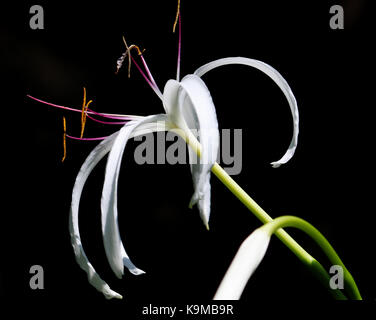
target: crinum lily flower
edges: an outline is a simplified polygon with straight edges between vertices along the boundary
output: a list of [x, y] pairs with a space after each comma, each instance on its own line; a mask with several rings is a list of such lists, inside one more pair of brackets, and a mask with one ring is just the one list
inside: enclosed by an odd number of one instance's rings
[[[95, 147], [83, 164], [77, 176], [73, 190], [69, 222], [71, 241], [78, 264], [87, 273], [89, 282], [108, 299], [123, 297], [111, 289], [106, 282], [102, 280], [89, 261], [82, 246], [78, 223], [79, 215], [79, 202], [84, 185], [91, 172], [100, 160], [109, 153], [106, 166], [104, 183], [101, 201], [101, 217], [103, 238], [106, 255], [112, 269], [117, 277], [121, 278], [124, 272], [124, 265], [133, 274], [138, 275], [144, 273], [132, 263], [124, 248], [119, 232], [117, 204], [117, 189], [121, 160], [127, 141], [131, 138], [151, 132], [170, 130], [176, 131], [191, 145], [197, 148], [189, 148], [189, 156], [194, 188], [190, 206], [197, 204], [201, 218], [207, 228], [210, 214], [210, 171], [216, 160], [219, 143], [219, 135], [217, 119], [214, 104], [209, 90], [201, 78], [204, 74], [216, 67], [233, 64], [246, 65], [260, 70], [270, 77], [281, 89], [288, 101], [293, 118], [293, 137], [287, 151], [280, 160], [272, 163], [272, 167], [277, 167], [287, 162], [294, 154], [297, 143], [299, 118], [296, 100], [289, 86], [281, 74], [269, 65], [257, 60], [240, 57], [233, 57], [216, 60], [202, 66], [193, 73], [186, 76], [180, 81], [181, 24], [179, 11], [177, 17], [179, 26], [178, 58], [176, 79], [168, 80], [162, 93], [156, 83], [139, 48], [134, 45], [128, 47], [125, 41], [126, 51], [118, 60], [118, 72], [126, 57], [135, 64], [141, 74], [162, 102], [165, 113], [145, 117], [104, 113], [96, 112], [88, 108], [85, 97], [82, 112], [83, 116], [102, 123], [123, 124], [122, 128], [108, 137], [92, 138], [74, 137], [64, 133], [67, 138], [82, 140], [104, 140]], [[143, 70], [131, 54], [131, 49], [136, 49], [142, 62]], [[202, 161], [198, 163], [192, 160], [198, 147]], [[36, 100], [53, 106], [76, 111], [80, 110], [52, 104], [29, 96]], [[114, 120], [122, 120], [115, 122], [99, 120], [98, 117]]]

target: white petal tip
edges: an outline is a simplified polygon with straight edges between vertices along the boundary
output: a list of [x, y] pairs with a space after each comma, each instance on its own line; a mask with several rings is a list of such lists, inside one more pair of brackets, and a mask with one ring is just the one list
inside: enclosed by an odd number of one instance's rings
[[193, 206], [197, 204], [199, 200], [198, 196], [197, 196], [195, 192], [192, 196], [188, 206], [191, 210], [193, 207]]
[[115, 294], [117, 295], [113, 296], [113, 298], [121, 300], [122, 298], [123, 300], [123, 296], [119, 294]]
[[124, 272], [123, 274], [123, 270], [117, 270], [113, 269], [113, 271], [115, 275], [118, 279], [122, 279]]
[[131, 269], [129, 270], [131, 274], [132, 273], [134, 275], [140, 275], [145, 274], [145, 271], [135, 268], [137, 269]]
[[203, 207], [199, 205], [199, 207], [200, 217], [207, 230], [209, 230], [209, 221], [210, 213], [210, 209], [206, 208], [203, 208]]
[[206, 229], [207, 230], [209, 231], [210, 230], [209, 225], [209, 219], [206, 217], [209, 217], [205, 215], [200, 212], [200, 216], [203, 223]]
[[102, 290], [103, 295], [104, 293], [105, 298], [109, 300], [114, 298], [117, 299], [123, 299], [123, 296], [116, 292], [111, 289], [109, 289], [111, 288], [107, 285], [106, 284]]
[[283, 163], [277, 162], [272, 162], [271, 165], [273, 168], [279, 168], [282, 164]]

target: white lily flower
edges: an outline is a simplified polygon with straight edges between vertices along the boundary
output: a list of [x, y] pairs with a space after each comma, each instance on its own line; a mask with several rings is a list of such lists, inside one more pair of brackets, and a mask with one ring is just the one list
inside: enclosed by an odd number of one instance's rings
[[[74, 137], [64, 133], [64, 137], [81, 140], [103, 140], [90, 154], [82, 166], [77, 176], [73, 190], [70, 214], [70, 228], [71, 240], [77, 262], [88, 275], [89, 282], [107, 298], [121, 298], [121, 295], [110, 289], [106, 282], [102, 280], [88, 260], [81, 243], [78, 221], [78, 213], [79, 203], [83, 187], [89, 175], [99, 161], [109, 152], [108, 156], [101, 202], [103, 240], [107, 258], [113, 271], [118, 278], [122, 278], [124, 266], [128, 268], [130, 272], [137, 275], [144, 273], [131, 262], [125, 250], [119, 234], [117, 204], [117, 187], [122, 155], [128, 139], [145, 133], [166, 130], [179, 130], [187, 141], [196, 146], [200, 143], [199, 152], [202, 160], [198, 163], [194, 162], [195, 152], [189, 147], [189, 156], [194, 188], [194, 192], [190, 202], [190, 206], [197, 204], [201, 218], [208, 229], [210, 213], [210, 177], [211, 169], [216, 160], [219, 144], [219, 137], [218, 124], [214, 104], [209, 91], [207, 87], [200, 77], [209, 71], [219, 66], [230, 64], [243, 64], [259, 69], [273, 79], [287, 97], [293, 117], [294, 129], [293, 138], [285, 155], [279, 161], [271, 163], [275, 167], [287, 162], [293, 155], [297, 144], [298, 128], [298, 113], [296, 101], [289, 86], [282, 76], [272, 67], [262, 62], [252, 59], [237, 57], [216, 60], [205, 65], [198, 69], [192, 74], [186, 76], [180, 81], [180, 64], [181, 30], [180, 15], [178, 11], [179, 30], [178, 63], [176, 80], [168, 80], [162, 93], [159, 89], [138, 47], [134, 45], [128, 47], [126, 43], [127, 50], [118, 61], [118, 71], [127, 55], [134, 63], [147, 82], [162, 101], [166, 114], [145, 117], [102, 113], [96, 112], [88, 108], [85, 95], [82, 113], [84, 122], [86, 116], [95, 121], [103, 123], [125, 124], [120, 130], [109, 137], [93, 138]], [[130, 54], [131, 49], [137, 49], [145, 71], [141, 68]], [[97, 119], [91, 116], [121, 120], [120, 122], [109, 122]], [[57, 107], [75, 111], [79, 110], [51, 104], [29, 96], [38, 101]]]
[[263, 259], [269, 244], [271, 236], [266, 230], [260, 228], [257, 229], [248, 236], [241, 245], [233, 260], [224, 277], [213, 299], [216, 300], [238, 300], [240, 297], [249, 279], [255, 271]]

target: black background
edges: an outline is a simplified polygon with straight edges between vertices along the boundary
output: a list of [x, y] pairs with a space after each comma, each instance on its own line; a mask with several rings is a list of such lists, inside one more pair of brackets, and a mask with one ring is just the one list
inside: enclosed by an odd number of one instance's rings
[[[85, 301], [100, 308], [156, 302], [165, 303], [209, 302], [239, 245], [260, 223], [216, 178], [212, 176], [212, 207], [209, 233], [202, 224], [197, 209], [187, 209], [193, 189], [188, 165], [136, 165], [132, 157], [136, 142], [130, 142], [125, 155], [119, 185], [119, 222], [126, 249], [137, 266], [146, 271], [145, 275], [137, 277], [126, 272], [122, 281], [113, 276], [105, 257], [100, 230], [100, 199], [105, 161], [100, 164], [90, 177], [85, 187], [80, 209], [80, 225], [83, 244], [89, 259], [105, 281], [124, 296], [123, 301], [108, 301], [87, 283], [86, 276], [75, 262], [69, 239], [68, 218], [71, 192], [76, 174], [84, 160], [96, 143], [68, 141], [67, 159], [62, 165], [62, 115], [66, 116], [70, 134], [80, 135], [80, 116], [42, 105], [26, 98], [26, 93], [57, 104], [78, 107], [82, 104], [82, 87], [86, 87], [93, 109], [104, 112], [146, 115], [164, 112], [161, 103], [133, 66], [130, 80], [125, 69], [115, 76], [116, 60], [124, 50], [121, 36], [145, 49], [144, 56], [161, 90], [167, 80], [176, 76], [177, 35], [171, 33], [176, 11], [176, 1], [39, 2], [44, 8], [45, 30], [29, 29], [29, 9], [34, 2], [5, 6], [1, 22], [2, 136], [3, 201], [1, 243], [0, 295], [18, 303], [56, 303], [68, 306], [70, 301]], [[182, 75], [192, 73], [203, 64], [221, 57], [242, 56], [261, 60], [275, 67], [288, 81], [298, 101], [301, 121], [299, 144], [294, 158], [285, 166], [274, 170], [269, 163], [280, 158], [289, 144], [292, 132], [291, 118], [287, 102], [278, 87], [266, 76], [254, 69], [240, 66], [230, 66], [219, 68], [203, 76], [216, 106], [220, 128], [243, 128], [243, 169], [235, 179], [272, 217], [289, 214], [304, 218], [317, 227], [333, 245], [356, 280], [364, 298], [374, 302], [376, 282], [374, 259], [373, 156], [372, 73], [374, 53], [371, 43], [374, 39], [373, 12], [368, 1], [272, 2], [235, 1], [228, 2], [204, 1], [182, 1]], [[274, 237], [265, 258], [244, 292], [242, 299], [250, 304], [283, 301], [332, 301], [331, 296], [280, 241]], [[335, 3], [344, 5], [345, 30], [332, 30], [329, 26], [329, 7]], [[34, 291], [29, 288], [29, 268], [36, 264], [42, 265], [45, 273], [45, 290]], [[291, 229], [291, 234], [329, 269], [330, 264], [308, 237]], [[109, 135], [115, 129], [87, 121], [85, 136]]]

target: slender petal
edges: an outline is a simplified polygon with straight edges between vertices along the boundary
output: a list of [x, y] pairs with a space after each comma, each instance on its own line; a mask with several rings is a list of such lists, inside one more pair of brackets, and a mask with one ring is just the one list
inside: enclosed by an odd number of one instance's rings
[[77, 176], [72, 194], [72, 199], [70, 213], [69, 225], [71, 241], [77, 262], [80, 266], [87, 274], [89, 283], [93, 285], [96, 289], [104, 294], [107, 299], [116, 298], [122, 299], [121, 295], [110, 289], [107, 283], [102, 280], [89, 261], [82, 246], [78, 223], [79, 203], [83, 188], [86, 181], [91, 172], [100, 160], [109, 152], [118, 133], [116, 132], [100, 143], [90, 154], [82, 166]]
[[284, 164], [289, 161], [292, 157], [294, 155], [298, 140], [299, 126], [299, 116], [297, 104], [296, 100], [293, 94], [291, 89], [286, 81], [279, 72], [269, 65], [263, 62], [256, 60], [247, 58], [239, 57], [231, 57], [216, 60], [204, 65], [195, 71], [194, 74], [200, 77], [209, 71], [217, 67], [225, 65], [234, 64], [240, 64], [250, 66], [260, 70], [270, 77], [280, 88], [284, 94], [288, 101], [291, 111], [293, 119], [293, 136], [287, 151], [280, 160], [270, 163], [274, 168], [278, 167], [282, 164]]
[[210, 174], [211, 169], [217, 158], [219, 143], [219, 138], [218, 123], [214, 105], [209, 91], [203, 81], [198, 77], [194, 75], [187, 75], [181, 82], [182, 89], [179, 96], [179, 103], [182, 109], [183, 116], [189, 128], [194, 130], [201, 145], [201, 157], [199, 162], [194, 161], [197, 157], [189, 147], [190, 164], [195, 190], [190, 202], [190, 206], [197, 204], [199, 209], [200, 215], [207, 228], [209, 223], [211, 197]]
[[167, 118], [165, 114], [145, 117], [142, 121], [132, 121], [123, 126], [115, 140], [108, 158], [106, 167], [104, 184], [102, 194], [101, 204], [102, 218], [102, 229], [104, 245], [108, 261], [113, 271], [118, 278], [122, 278], [124, 265], [133, 273], [139, 274], [144, 272], [134, 267], [126, 253], [120, 237], [118, 222], [117, 201], [117, 192], [118, 180], [122, 157], [128, 139], [133, 136], [146, 133], [146, 130], [150, 130], [149, 132], [161, 130], [166, 130], [167, 126], [165, 125]]
[[260, 229], [257, 229], [243, 242], [234, 258], [221, 283], [214, 297], [214, 300], [238, 300], [240, 297], [249, 279], [256, 269], [264, 257], [270, 241], [270, 234], [264, 230]]
[[212, 166], [216, 160], [219, 144], [219, 139], [218, 124], [214, 105], [210, 93], [205, 84], [200, 78], [194, 75], [188, 75], [179, 83], [174, 80], [169, 80], [165, 86], [163, 103], [171, 122], [175, 123], [179, 128], [188, 133], [188, 137], [192, 136], [198, 140], [201, 144], [201, 159], [197, 162], [197, 156], [189, 147], [189, 153], [192, 176], [195, 190], [190, 203], [190, 207], [197, 203], [199, 209], [200, 215], [207, 228], [210, 214], [210, 171]]
[[[93, 285], [96, 289], [104, 294], [107, 299], [116, 298], [122, 299], [122, 296], [111, 289], [106, 282], [102, 280], [89, 261], [82, 246], [78, 223], [79, 215], [79, 203], [84, 185], [88, 177], [99, 161], [110, 151], [119, 132], [117, 132], [108, 137], [96, 146], [85, 161], [78, 174], [76, 179], [72, 194], [72, 199], [70, 212], [69, 225], [71, 241], [77, 262], [83, 270], [87, 273], [89, 283]], [[149, 123], [138, 127], [132, 134], [131, 137], [144, 134], [151, 131], [166, 130], [159, 123], [149, 124]], [[125, 261], [133, 274], [141, 274], [144, 272], [135, 267], [128, 258]], [[128, 257], [122, 245], [122, 256]]]

